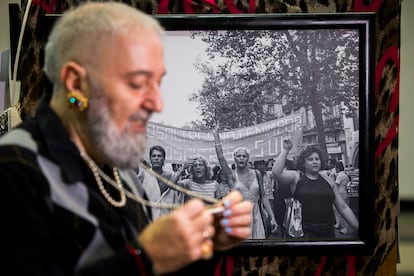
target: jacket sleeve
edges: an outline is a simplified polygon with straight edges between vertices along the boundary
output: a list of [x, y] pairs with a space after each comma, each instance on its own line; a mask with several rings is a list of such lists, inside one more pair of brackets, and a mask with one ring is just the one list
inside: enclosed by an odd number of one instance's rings
[[50, 201], [50, 188], [47, 180], [36, 165], [36, 154], [19, 147], [0, 147], [0, 215], [3, 221], [0, 230], [0, 240], [4, 253], [0, 264], [0, 275], [32, 275], [36, 276], [85, 275], [140, 275], [133, 255], [125, 248], [118, 251], [109, 258], [96, 261], [81, 271], [75, 271], [76, 261], [78, 256], [73, 249], [56, 242], [57, 230], [53, 228], [53, 220], [55, 207]]

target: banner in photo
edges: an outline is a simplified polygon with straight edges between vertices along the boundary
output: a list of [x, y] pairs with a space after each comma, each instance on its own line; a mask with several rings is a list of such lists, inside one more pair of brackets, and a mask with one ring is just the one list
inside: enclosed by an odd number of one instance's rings
[[[233, 163], [233, 151], [239, 147], [246, 147], [250, 152], [250, 161], [273, 159], [280, 152], [283, 139], [291, 139], [293, 143], [292, 155], [297, 153], [301, 147], [302, 143], [303, 117], [301, 113], [296, 113], [285, 117], [248, 127], [224, 131], [219, 134], [224, 155], [229, 163]], [[162, 146], [166, 151], [166, 163], [184, 163], [187, 159], [197, 155], [201, 155], [207, 159], [210, 163], [214, 164], [218, 163], [215, 150], [213, 133], [209, 132], [197, 131], [173, 127], [151, 122], [148, 127], [148, 147], [146, 159], [150, 158], [148, 152], [150, 147], [156, 145]]]

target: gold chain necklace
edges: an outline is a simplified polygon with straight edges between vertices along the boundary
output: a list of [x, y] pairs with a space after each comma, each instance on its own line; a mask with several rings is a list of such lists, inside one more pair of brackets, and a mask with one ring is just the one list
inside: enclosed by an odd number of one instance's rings
[[204, 196], [200, 194], [184, 188], [181, 186], [170, 181], [159, 174], [152, 170], [142, 163], [141, 163], [139, 167], [143, 169], [165, 183], [170, 187], [178, 191], [190, 196], [199, 198], [207, 202], [214, 204], [219, 202], [220, 201], [215, 198], [209, 197], [208, 196]]
[[[127, 190], [123, 188], [122, 183], [119, 176], [118, 170], [115, 166], [113, 169], [115, 181], [105, 174], [89, 156], [85, 152], [81, 151], [80, 154], [91, 170], [94, 176], [100, 191], [103, 195], [106, 200], [112, 205], [116, 207], [121, 207], [125, 206], [126, 202], [126, 196], [131, 199], [141, 204], [152, 208], [163, 209], [175, 209], [181, 206], [181, 204], [167, 203], [163, 203], [150, 201], [143, 198], [136, 194], [132, 193]], [[217, 199], [201, 195], [185, 188], [172, 182], [150, 169], [148, 167], [141, 163], [139, 167], [164, 182], [168, 186], [178, 191], [191, 196], [199, 198], [207, 202], [214, 204], [220, 202]], [[114, 200], [109, 194], [106, 190], [102, 182], [101, 177], [120, 192], [121, 198], [119, 201]]]

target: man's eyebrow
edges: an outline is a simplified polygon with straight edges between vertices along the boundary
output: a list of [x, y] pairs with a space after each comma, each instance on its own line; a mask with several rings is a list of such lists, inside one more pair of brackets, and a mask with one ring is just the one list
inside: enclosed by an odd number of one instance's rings
[[136, 71], [132, 71], [125, 73], [126, 77], [131, 77], [143, 75], [149, 77], [150, 77], [154, 74], [150, 71], [144, 70], [138, 70]]
[[[151, 71], [145, 70], [137, 70], [135, 71], [128, 72], [124, 75], [126, 75], [126, 77], [133, 77], [142, 75], [148, 77], [150, 77], [154, 75], [155, 74]], [[166, 75], [166, 71], [164, 71], [161, 76], [162, 77], [164, 77]]]

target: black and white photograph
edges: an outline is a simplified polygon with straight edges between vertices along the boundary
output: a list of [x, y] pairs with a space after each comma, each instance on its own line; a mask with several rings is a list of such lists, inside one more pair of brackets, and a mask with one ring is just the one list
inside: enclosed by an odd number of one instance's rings
[[[254, 204], [251, 239], [244, 243], [245, 248], [306, 247], [364, 247], [369, 225], [361, 219], [369, 215], [360, 208], [360, 203], [368, 200], [372, 183], [370, 166], [360, 168], [360, 163], [373, 155], [369, 143], [372, 133], [370, 125], [372, 77], [370, 31], [370, 16], [330, 18], [327, 14], [308, 18], [294, 17], [236, 17], [222, 20], [196, 17], [158, 18], [166, 29], [164, 41], [167, 73], [161, 86], [165, 107], [162, 113], [153, 115], [148, 130], [148, 144], [145, 162], [154, 170], [175, 184], [207, 198], [219, 199], [235, 188]], [[161, 200], [181, 204], [192, 197], [160, 182]]]

